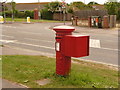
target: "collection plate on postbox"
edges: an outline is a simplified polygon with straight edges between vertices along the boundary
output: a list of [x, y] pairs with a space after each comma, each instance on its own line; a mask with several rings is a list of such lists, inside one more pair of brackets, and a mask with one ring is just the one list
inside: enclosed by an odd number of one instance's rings
[[55, 44], [55, 49], [56, 51], [60, 51], [60, 44], [61, 43], [57, 42]]
[[63, 52], [65, 56], [75, 57], [79, 57], [88, 56], [89, 54], [89, 36], [85, 35], [66, 35], [65, 37], [64, 35], [63, 44], [64, 42], [64, 47]]

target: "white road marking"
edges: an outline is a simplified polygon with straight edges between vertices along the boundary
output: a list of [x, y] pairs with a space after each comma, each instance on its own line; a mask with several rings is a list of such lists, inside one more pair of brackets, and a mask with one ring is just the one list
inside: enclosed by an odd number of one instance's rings
[[4, 27], [12, 28], [16, 28], [18, 27], [10, 26], [6, 26]]
[[14, 38], [14, 36], [3, 35], [1, 36], [12, 38]]
[[3, 26], [6, 27], [12, 27], [10, 26]]
[[16, 41], [17, 40], [0, 40], [0, 42], [7, 43], [12, 43]]
[[55, 49], [55, 48], [44, 46], [32, 44], [25, 43], [19, 42], [13, 42], [13, 43], [26, 45], [31, 46], [43, 48], [49, 49], [53, 49], [51, 50]]
[[119, 51], [120, 51], [120, 50], [116, 49], [106, 48], [99, 48], [101, 49], [108, 50]]
[[41, 40], [28, 38], [23, 38], [25, 39], [34, 41], [38, 41], [47, 42], [54, 43], [54, 41], [53, 41]]
[[100, 40], [92, 39], [90, 39], [90, 47], [99, 48], [101, 48], [100, 44]]
[[31, 46], [43, 48], [50, 49], [54, 50], [53, 49], [55, 48], [44, 46], [38, 45], [25, 43], [19, 42], [17, 42], [17, 40], [12, 41], [14, 40], [0, 40], [0, 42], [9, 43], [13, 43], [26, 45]]

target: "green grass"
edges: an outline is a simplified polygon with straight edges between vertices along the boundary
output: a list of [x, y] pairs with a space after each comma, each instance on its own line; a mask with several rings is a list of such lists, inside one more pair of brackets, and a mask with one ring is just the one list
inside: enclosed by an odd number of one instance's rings
[[[118, 86], [118, 72], [115, 70], [113, 70], [103, 65], [79, 61], [81, 62], [78, 64], [72, 63], [72, 68], [70, 76], [65, 78], [63, 77], [59, 77], [55, 75], [55, 58], [50, 58], [43, 56], [33, 56], [15, 55], [11, 56], [7, 55], [2, 57], [3, 59], [2, 63], [3, 67], [3, 78], [16, 82], [20, 83], [32, 88], [117, 88]], [[43, 86], [40, 86], [34, 81], [43, 79], [45, 78], [47, 78], [51, 79], [51, 83], [47, 85]]]
[[0, 47], [4, 47], [4, 45], [0, 45]]
[[[62, 21], [49, 20], [38, 20], [30, 19], [31, 22], [57, 22], [55, 23], [64, 22]], [[17, 22], [27, 22], [27, 19], [23, 18], [15, 18], [14, 21]], [[6, 21], [12, 21], [12, 19], [10, 18], [6, 18]]]

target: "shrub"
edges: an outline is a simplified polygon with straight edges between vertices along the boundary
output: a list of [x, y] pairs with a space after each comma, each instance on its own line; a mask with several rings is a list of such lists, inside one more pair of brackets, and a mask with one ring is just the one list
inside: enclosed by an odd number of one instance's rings
[[34, 18], [34, 12], [32, 11], [27, 11], [29, 10], [25, 11], [25, 17], [26, 19], [29, 15], [30, 18]]
[[[28, 16], [32, 18], [34, 17], [34, 12], [33, 11], [29, 11], [21, 12], [17, 10], [15, 10], [14, 15], [14, 17], [19, 18], [27, 18]], [[10, 18], [12, 15], [12, 11], [5, 11], [6, 15], [6, 17]], [[4, 15], [4, 13], [0, 13], [3, 15]]]
[[12, 11], [5, 11], [6, 17], [11, 17], [12, 15]]
[[47, 10], [48, 9], [42, 9], [41, 12], [41, 18], [43, 19], [52, 20], [53, 18], [53, 13], [52, 12]]
[[25, 18], [25, 13], [23, 12], [18, 12], [16, 16], [18, 18]]
[[117, 16], [117, 19], [120, 23], [120, 10], [119, 8]]

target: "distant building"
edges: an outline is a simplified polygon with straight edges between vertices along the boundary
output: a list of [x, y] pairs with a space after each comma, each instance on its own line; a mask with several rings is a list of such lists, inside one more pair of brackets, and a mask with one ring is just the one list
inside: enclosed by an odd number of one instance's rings
[[[40, 8], [40, 10], [46, 7], [44, 6], [50, 2], [41, 2], [39, 3], [16, 3], [16, 10], [20, 11], [33, 10], [37, 8], [37, 9]], [[8, 2], [6, 5], [9, 11], [10, 10], [12, 9], [12, 8], [10, 4]]]

